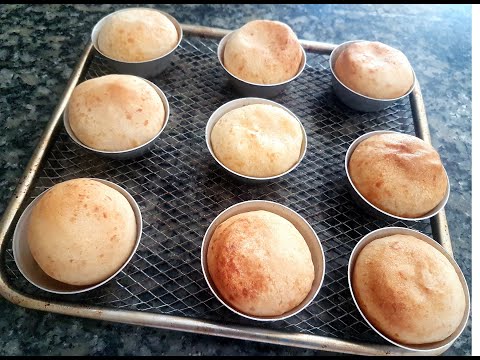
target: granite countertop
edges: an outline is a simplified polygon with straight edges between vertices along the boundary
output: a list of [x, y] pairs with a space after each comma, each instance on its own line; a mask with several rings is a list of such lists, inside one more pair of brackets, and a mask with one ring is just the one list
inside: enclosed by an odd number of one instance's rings
[[[155, 5], [160, 9], [170, 13], [183, 23], [194, 24], [232, 29], [256, 18], [276, 19], [288, 23], [302, 39], [336, 43], [356, 39], [378, 40], [400, 49], [405, 53], [414, 67], [423, 92], [433, 143], [440, 153], [450, 179], [451, 193], [446, 209], [455, 256], [471, 286], [471, 9], [470, 5]], [[75, 64], [89, 38], [91, 28], [103, 16], [126, 5], [0, 5], [0, 173], [0, 215], [3, 213], [19, 179], [60, 96]], [[323, 352], [243, 341], [68, 317], [20, 308], [0, 298], [0, 354], [9, 355], [34, 354], [51, 355], [158, 355], [162, 354], [207, 355], [318, 355]], [[471, 355], [471, 322], [447, 353], [451, 355]]]

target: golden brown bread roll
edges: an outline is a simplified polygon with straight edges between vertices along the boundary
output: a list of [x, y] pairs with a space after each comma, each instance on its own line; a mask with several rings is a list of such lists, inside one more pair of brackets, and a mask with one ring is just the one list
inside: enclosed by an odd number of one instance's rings
[[70, 99], [67, 110], [71, 128], [76, 137], [84, 144], [97, 150], [112, 151], [119, 151], [131, 149], [150, 141], [161, 129], [165, 120], [165, 109], [162, 101], [155, 89], [141, 78], [130, 75], [108, 75], [88, 80], [78, 85], [74, 90]]
[[310, 292], [314, 278], [314, 268], [310, 251], [304, 239], [297, 229], [289, 221], [278, 215], [261, 210], [243, 213], [233, 216], [225, 221], [216, 228], [209, 243], [207, 254], [208, 271], [222, 298], [240, 312], [253, 316], [278, 316], [294, 308], [301, 303]]
[[345, 86], [356, 92], [369, 97], [377, 99], [392, 99], [400, 97], [407, 93], [413, 84], [414, 78], [411, 66], [407, 58], [401, 51], [379, 42], [362, 41], [350, 44], [339, 55], [334, 65], [334, 70], [337, 77]]
[[458, 327], [462, 321], [466, 305], [463, 287], [453, 266], [442, 253], [429, 244], [412, 236], [398, 234], [374, 240], [362, 249], [354, 265], [352, 283], [356, 300], [362, 311], [371, 324], [382, 333], [393, 340], [403, 344], [425, 344], [440, 341], [451, 335]]
[[372, 136], [361, 142], [352, 153], [348, 165], [350, 177], [355, 187], [370, 203], [384, 211], [393, 215], [408, 218], [420, 217], [435, 208], [443, 199], [447, 191], [448, 184], [447, 175], [438, 153], [433, 147], [417, 137], [399, 133], [386, 133]]
[[263, 104], [253, 104], [234, 109], [223, 115], [214, 126], [211, 133], [211, 143], [214, 154], [223, 165], [232, 170], [243, 175], [257, 177], [266, 177], [278, 175], [288, 170], [298, 162], [301, 152], [303, 137], [303, 133], [300, 125], [296, 119], [284, 110], [275, 106]]
[[256, 20], [247, 23], [235, 32], [228, 41], [225, 46], [223, 57], [224, 64], [228, 71], [240, 79], [257, 84], [273, 84], [283, 82], [289, 80], [297, 74], [302, 60], [302, 51], [301, 46], [293, 30], [288, 25], [278, 21], [262, 20]]
[[32, 255], [42, 270], [51, 277], [66, 284], [77, 285], [90, 285], [98, 283], [113, 275], [125, 262], [131, 254], [136, 242], [137, 234], [136, 219], [132, 208], [127, 199], [120, 193], [114, 189], [95, 180], [80, 178], [63, 182], [56, 185], [43, 195], [33, 208], [28, 225], [28, 242]]
[[131, 9], [118, 12], [108, 17], [99, 32], [97, 43], [99, 50], [105, 55], [116, 60], [127, 62], [141, 62], [156, 59], [170, 52], [176, 45], [178, 41], [178, 33], [173, 23], [164, 15], [158, 11], [147, 9]]

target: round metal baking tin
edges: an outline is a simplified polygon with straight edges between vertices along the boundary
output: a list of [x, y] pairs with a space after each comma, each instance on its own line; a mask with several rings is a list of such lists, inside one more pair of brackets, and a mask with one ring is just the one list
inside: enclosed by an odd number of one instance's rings
[[343, 50], [350, 45], [357, 42], [363, 42], [367, 40], [351, 40], [343, 43], [337, 46], [331, 53], [329, 61], [332, 78], [332, 83], [334, 92], [339, 99], [347, 106], [355, 110], [366, 112], [378, 111], [386, 108], [392, 105], [396, 102], [408, 96], [414, 89], [416, 82], [416, 77], [412, 67], [413, 79], [411, 87], [405, 94], [399, 97], [391, 99], [377, 99], [363, 95], [349, 88], [344, 84], [340, 80], [336, 75], [334, 70], [334, 66], [338, 57]]
[[[269, 181], [280, 177], [286, 175], [295, 169], [302, 161], [305, 155], [307, 147], [307, 136], [304, 128], [300, 120], [287, 108], [273, 101], [261, 98], [242, 98], [230, 101], [219, 107], [210, 117], [207, 123], [206, 128], [205, 137], [208, 149], [210, 153], [217, 163], [235, 177], [243, 181], [254, 183]], [[254, 104], [262, 104], [274, 106], [284, 110], [292, 116], [300, 125], [302, 132], [302, 142], [300, 154], [298, 161], [290, 168], [284, 172], [270, 177], [255, 177], [241, 174], [230, 169], [221, 162], [215, 155], [211, 143], [211, 133], [215, 125], [221, 117], [232, 110]]]
[[[163, 72], [170, 64], [175, 51], [180, 44], [183, 38], [183, 31], [179, 22], [174, 17], [167, 13], [156, 9], [143, 7], [137, 7], [135, 8], [127, 8], [116, 11], [102, 18], [94, 27], [91, 34], [91, 40], [94, 47], [98, 54], [100, 54], [111, 67], [120, 73], [135, 75], [142, 77], [149, 77], [157, 75]], [[166, 16], [175, 26], [178, 36], [178, 41], [174, 48], [160, 57], [154, 59], [138, 62], [130, 62], [114, 59], [101, 52], [98, 47], [98, 36], [106, 20], [111, 16], [120, 12], [133, 10], [134, 9], [139, 9], [156, 11]]]
[[144, 154], [153, 146], [156, 139], [161, 135], [168, 123], [170, 113], [170, 109], [168, 101], [164, 93], [158, 86], [146, 79], [140, 78], [147, 82], [157, 93], [161, 99], [165, 110], [165, 119], [161, 128], [153, 138], [145, 143], [131, 149], [116, 151], [99, 150], [88, 146], [82, 143], [74, 133], [69, 123], [68, 104], [65, 108], [63, 115], [63, 120], [66, 131], [72, 140], [80, 146], [99, 155], [118, 160], [124, 160], [138, 157]]
[[[201, 264], [203, 273], [206, 281], [210, 289], [218, 300], [231, 311], [245, 318], [258, 321], [274, 321], [286, 319], [300, 312], [310, 305], [317, 295], [323, 283], [325, 272], [325, 259], [322, 245], [316, 233], [306, 220], [297, 213], [289, 208], [283, 205], [274, 202], [262, 200], [252, 200], [235, 204], [222, 212], [214, 219], [208, 228], [204, 236], [201, 249]], [[245, 314], [237, 310], [223, 299], [217, 290], [213, 281], [208, 271], [207, 258], [208, 247], [211, 238], [216, 228], [230, 217], [243, 213], [258, 210], [264, 210], [278, 215], [291, 222], [301, 234], [305, 240], [309, 248], [314, 266], [315, 275], [311, 290], [306, 297], [298, 306], [279, 316], [257, 317]]]
[[368, 201], [356, 188], [350, 176], [348, 167], [351, 156], [358, 145], [363, 141], [372, 136], [379, 134], [384, 134], [393, 133], [400, 134], [399, 132], [393, 131], [379, 130], [381, 131], [374, 131], [364, 134], [356, 139], [349, 147], [346, 153], [344, 166], [348, 181], [347, 185], [350, 193], [355, 203], [370, 215], [383, 220], [393, 221], [397, 220], [412, 221], [419, 221], [431, 218], [440, 212], [446, 204], [448, 200], [450, 192], [450, 185], [447, 172], [446, 174], [447, 178], [447, 190], [442, 200], [431, 210], [422, 216], [414, 218], [409, 218], [397, 216], [389, 213], [377, 207]]
[[[348, 265], [348, 281], [351, 294], [354, 302], [358, 310], [368, 325], [378, 334], [384, 339], [396, 346], [407, 350], [416, 351], [434, 351], [444, 349], [444, 352], [458, 338], [465, 328], [470, 314], [470, 299], [468, 286], [464, 276], [459, 266], [441, 245], [431, 238], [415, 230], [399, 227], [387, 227], [373, 231], [362, 238], [356, 245], [351, 254]], [[359, 254], [366, 245], [377, 239], [397, 234], [410, 235], [429, 244], [442, 253], [453, 266], [461, 282], [464, 292], [466, 305], [464, 315], [460, 324], [452, 334], [444, 340], [432, 343], [415, 345], [399, 343], [389, 338], [374, 327], [365, 316], [356, 300], [352, 285], [352, 276], [356, 260]]]
[[228, 77], [236, 91], [243, 96], [267, 98], [271, 98], [276, 96], [286, 89], [290, 82], [291, 82], [301, 75], [306, 65], [306, 54], [304, 49], [300, 45], [302, 52], [302, 59], [298, 71], [292, 78], [282, 82], [273, 84], [259, 84], [243, 80], [231, 73], [225, 66], [223, 61], [223, 57], [225, 46], [229, 39], [234, 33], [236, 30], [229, 33], [222, 38], [218, 46], [217, 52], [218, 60]]
[[76, 286], [63, 283], [52, 278], [43, 271], [32, 256], [28, 243], [27, 232], [29, 220], [33, 209], [35, 205], [51, 188], [48, 189], [35, 198], [26, 208], [23, 212], [15, 228], [12, 243], [14, 260], [19, 270], [28, 281], [35, 286], [45, 291], [58, 294], [77, 294], [92, 290], [101, 286], [114, 278], [117, 274], [121, 272], [130, 261], [138, 248], [142, 234], [142, 215], [137, 203], [127, 191], [118, 185], [104, 179], [91, 178], [94, 180], [102, 183], [120, 192], [127, 200], [131, 206], [136, 218], [137, 235], [135, 245], [130, 255], [123, 265], [112, 275], [103, 281], [94, 285]]

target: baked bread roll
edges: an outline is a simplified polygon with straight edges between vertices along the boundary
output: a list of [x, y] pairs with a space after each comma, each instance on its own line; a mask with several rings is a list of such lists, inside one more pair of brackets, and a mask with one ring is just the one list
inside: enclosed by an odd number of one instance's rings
[[301, 155], [303, 136], [302, 130], [298, 121], [286, 111], [275, 106], [262, 104], [253, 104], [234, 109], [222, 116], [214, 126], [211, 133], [211, 143], [213, 152], [219, 161], [229, 169], [246, 176], [259, 177], [266, 177], [278, 175], [288, 170], [297, 163]]
[[456, 330], [462, 321], [466, 305], [464, 290], [454, 267], [442, 253], [427, 243], [412, 236], [398, 234], [374, 240], [362, 249], [354, 265], [352, 283], [356, 300], [362, 311], [371, 324], [383, 334], [395, 341], [404, 344], [425, 344], [444, 340]]
[[137, 230], [136, 219], [132, 208], [127, 199], [120, 193], [114, 189], [100, 182], [90, 179], [79, 178], [57, 184], [41, 197], [32, 210], [28, 225], [27, 235], [29, 247], [33, 257], [44, 272], [51, 277], [66, 284], [83, 286], [96, 284], [106, 279], [115, 273], [127, 260], [134, 248], [137, 236]]
[[386, 133], [372, 136], [360, 143], [352, 153], [348, 165], [350, 177], [355, 187], [367, 201], [384, 211], [393, 215], [408, 218], [420, 217], [432, 210], [443, 200], [448, 188], [447, 174], [443, 166], [439, 155], [433, 147], [417, 137], [399, 133]]
[[261, 317], [281, 315], [299, 305], [310, 292], [314, 278], [314, 267], [309, 249], [304, 239], [297, 229], [289, 221], [278, 215], [261, 210], [243, 213], [233, 216], [225, 221], [216, 228], [209, 243], [207, 254], [207, 264], [209, 273], [222, 298], [233, 307], [243, 313], [253, 316]]
[[119, 151], [132, 149], [149, 141], [161, 130], [165, 120], [165, 109], [162, 101], [155, 89], [141, 78], [130, 75], [108, 75], [88, 80], [80, 84], [74, 89], [68, 105], [68, 116], [71, 129], [77, 138], [84, 144], [97, 150], [110, 151]]
[[177, 44], [179, 36], [174, 24], [164, 15], [158, 11], [147, 9], [131, 9], [118, 12], [108, 17], [99, 32], [97, 43], [99, 50], [105, 55], [116, 60], [126, 62], [141, 62], [156, 59], [170, 52]]
[[400, 97], [406, 94], [413, 85], [414, 79], [412, 68], [407, 58], [401, 51], [379, 42], [362, 41], [350, 44], [341, 52], [336, 61], [334, 66], [334, 70], [337, 77], [343, 84], [352, 90], [365, 96], [377, 99], [392, 99]]
[[302, 58], [302, 51], [301, 46], [293, 30], [287, 25], [278, 21], [262, 20], [256, 20], [247, 23], [235, 32], [227, 42], [224, 49], [223, 59], [224, 65], [229, 72], [242, 80], [257, 84], [272, 84], [284, 82], [292, 78], [298, 73]]

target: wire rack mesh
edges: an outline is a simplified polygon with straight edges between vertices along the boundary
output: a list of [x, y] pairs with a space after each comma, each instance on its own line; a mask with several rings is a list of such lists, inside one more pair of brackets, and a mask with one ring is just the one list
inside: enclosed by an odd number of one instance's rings
[[[216, 59], [217, 40], [187, 35], [178, 49], [170, 69], [162, 75], [150, 79], [165, 92], [171, 107], [171, 116], [167, 127], [150, 151], [140, 158], [124, 161], [105, 159], [87, 151], [72, 142], [62, 126], [56, 134], [26, 203], [54, 184], [77, 177], [101, 178], [115, 182], [127, 190], [139, 204], [144, 220], [143, 236], [137, 252], [124, 270], [104, 286], [86, 293], [75, 295], [58, 295], [47, 293], [31, 285], [20, 273], [14, 262], [11, 247], [11, 238], [1, 259], [11, 286], [30, 297], [48, 301], [61, 301], [74, 305], [91, 305], [181, 316], [227, 324], [240, 324], [287, 332], [297, 332], [378, 344], [387, 343], [363, 321], [351, 298], [347, 277], [348, 260], [353, 247], [366, 233], [385, 226], [405, 226], [432, 235], [429, 221], [415, 223], [389, 222], [374, 219], [356, 207], [349, 195], [343, 164], [347, 147], [360, 135], [371, 130], [393, 130], [415, 134], [408, 98], [382, 111], [373, 113], [361, 113], [351, 110], [338, 101], [332, 93], [327, 56], [308, 52], [305, 72], [282, 94], [273, 99], [292, 110], [303, 123], [308, 137], [307, 154], [298, 168], [286, 176], [266, 184], [246, 184], [232, 177], [211, 158], [206, 145], [204, 135], [207, 119], [219, 106], [238, 97], [229, 84]], [[203, 236], [211, 221], [223, 210], [236, 203], [253, 199], [262, 199], [278, 202], [295, 210], [309, 222], [320, 238], [325, 252], [326, 273], [323, 285], [316, 299], [303, 311], [288, 319], [271, 323], [258, 323], [240, 317], [222, 306], [214, 297], [208, 287], [201, 270], [200, 249]], [[87, 68], [83, 80], [115, 72], [96, 55]]]

